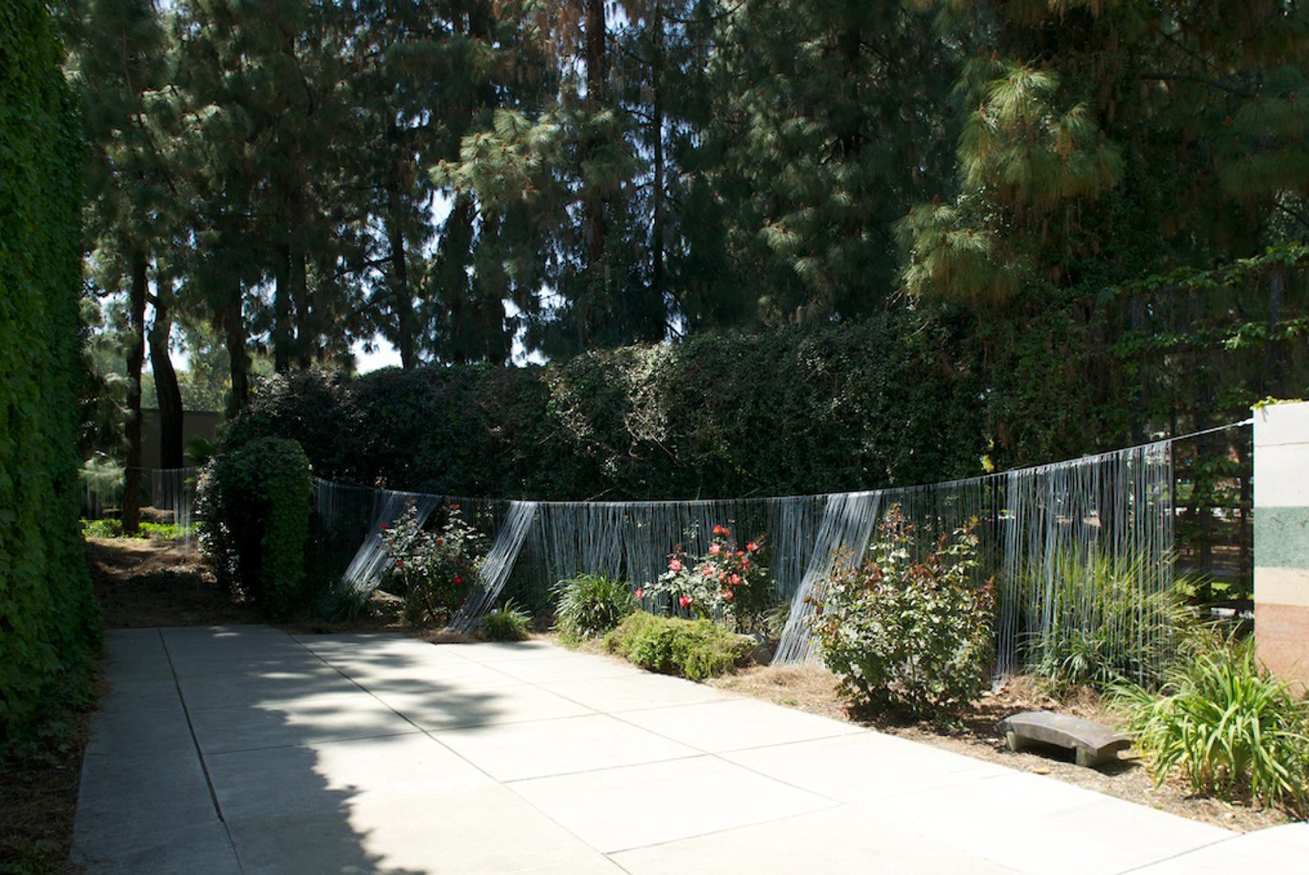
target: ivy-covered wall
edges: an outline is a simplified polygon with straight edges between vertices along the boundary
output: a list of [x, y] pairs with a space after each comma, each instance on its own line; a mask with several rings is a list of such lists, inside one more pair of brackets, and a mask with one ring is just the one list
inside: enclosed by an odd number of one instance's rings
[[79, 528], [75, 445], [79, 372], [80, 196], [81, 154], [75, 103], [61, 72], [61, 53], [44, 0], [8, 0], [0, 6], [0, 750], [30, 740], [46, 701], [86, 690], [99, 629]]

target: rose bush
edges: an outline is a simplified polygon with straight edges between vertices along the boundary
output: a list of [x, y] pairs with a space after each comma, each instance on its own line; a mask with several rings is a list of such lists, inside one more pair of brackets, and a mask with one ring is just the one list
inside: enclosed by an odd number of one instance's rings
[[763, 536], [759, 536], [742, 546], [732, 539], [731, 530], [721, 525], [715, 525], [711, 543], [706, 554], [694, 559], [687, 557], [680, 548], [669, 558], [668, 570], [655, 581], [636, 591], [637, 600], [666, 597], [670, 603], [704, 618], [728, 621], [739, 631], [752, 631], [760, 624], [762, 616], [773, 604], [776, 599], [768, 569], [762, 562]]
[[458, 505], [452, 504], [445, 507], [444, 522], [437, 530], [427, 530], [418, 524], [416, 509], [411, 505], [391, 526], [384, 526], [382, 536], [394, 561], [383, 582], [384, 589], [404, 598], [406, 618], [413, 623], [446, 622], [463, 603], [476, 584], [486, 550], [486, 539], [463, 519]]

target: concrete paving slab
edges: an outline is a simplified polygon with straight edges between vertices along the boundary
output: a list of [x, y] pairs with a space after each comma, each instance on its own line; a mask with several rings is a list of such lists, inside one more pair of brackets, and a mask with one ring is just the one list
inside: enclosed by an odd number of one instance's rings
[[498, 780], [503, 782], [696, 756], [698, 751], [645, 731], [607, 715], [596, 715], [561, 719], [485, 726], [430, 733], [435, 738]]
[[417, 727], [396, 713], [366, 691], [356, 690], [352, 692], [307, 696], [284, 704], [204, 708], [191, 711], [192, 728], [199, 747], [206, 754], [239, 750], [300, 745], [316, 742], [396, 735], [420, 731]]
[[[1067, 784], [1051, 778], [1006, 770], [1004, 774], [979, 778], [951, 786], [911, 791], [863, 803], [859, 806], [880, 823], [898, 823], [914, 828], [927, 836], [958, 843], [980, 857], [1018, 871], [1039, 875], [1054, 871], [1076, 875], [1097, 875], [1122, 872], [1230, 837], [1232, 832], [1190, 821]], [[1067, 851], [1076, 846], [1076, 855]]]
[[623, 712], [623, 720], [664, 737], [709, 753], [718, 753], [864, 733], [858, 726], [776, 706], [751, 699], [725, 698], [719, 701], [690, 705]]
[[540, 684], [543, 688], [600, 712], [616, 714], [628, 711], [722, 701], [725, 695], [716, 689], [665, 675], [642, 673], [632, 677], [619, 676], [578, 681], [556, 681]]
[[895, 825], [880, 823], [851, 805], [795, 817], [616, 853], [611, 858], [632, 875], [720, 875], [724, 873], [747, 873], [767, 875], [876, 873], [880, 875], [1016, 875], [1012, 870], [976, 857], [966, 849]]
[[980, 779], [1013, 773], [1004, 767], [920, 745], [898, 738], [870, 731], [833, 738], [724, 753], [722, 758], [807, 790], [843, 802], [852, 803], [895, 796], [918, 789], [954, 787]]
[[94, 728], [85, 752], [86, 758], [132, 758], [144, 755], [161, 757], [172, 756], [194, 756], [195, 750], [186, 713], [182, 705], [175, 680], [117, 684], [105, 700], [95, 718]]
[[370, 689], [387, 690], [399, 692], [420, 692], [431, 689], [464, 690], [477, 692], [505, 686], [521, 685], [525, 682], [488, 666], [461, 660], [457, 663], [437, 664], [433, 665], [409, 663], [367, 663], [334, 659], [329, 663], [331, 667]]
[[93, 841], [75, 831], [71, 860], [91, 875], [244, 875], [229, 835], [223, 824], [215, 819], [207, 824], [185, 826], [180, 825], [143, 834], [133, 830], [122, 832], [115, 836], [96, 836]]
[[278, 817], [288, 812], [334, 812], [365, 794], [389, 796], [422, 810], [424, 795], [457, 793], [496, 785], [495, 781], [463, 759], [423, 733], [213, 754], [206, 759], [221, 815], [228, 821]]
[[334, 818], [289, 811], [280, 817], [230, 820], [229, 825], [245, 875], [315, 875], [360, 872], [399, 875], [488, 873], [547, 875], [620, 875], [622, 870], [506, 788], [498, 785], [452, 793], [428, 793], [417, 799], [383, 794], [346, 799]]
[[105, 637], [107, 659], [105, 670], [105, 678], [111, 685], [140, 680], [163, 680], [172, 681], [173, 676], [159, 629], [108, 630]]
[[86, 840], [114, 839], [125, 834], [145, 836], [158, 832], [166, 834], [177, 828], [196, 826], [216, 822], [218, 818], [200, 762], [192, 750], [191, 757], [157, 756], [114, 757], [84, 762], [79, 797], [77, 828], [79, 835]]
[[273, 667], [260, 671], [247, 671], [209, 675], [202, 678], [181, 677], [185, 704], [191, 710], [237, 707], [289, 707], [310, 697], [358, 693], [362, 690], [355, 682], [329, 666], [319, 663], [316, 667], [300, 668]]
[[519, 661], [533, 659], [555, 659], [572, 655], [571, 652], [545, 641], [532, 640], [520, 642], [486, 642], [440, 645], [443, 649], [447, 649], [464, 658], [486, 664], [493, 664], [506, 661]]
[[1138, 869], [1133, 875], [1229, 875], [1236, 872], [1267, 873], [1309, 873], [1309, 823], [1293, 823], [1242, 835], [1230, 836], [1219, 842]]
[[519, 684], [493, 688], [478, 694], [462, 692], [456, 693], [438, 686], [421, 693], [395, 692], [385, 689], [374, 691], [381, 701], [424, 730], [437, 730], [593, 715], [596, 711], [532, 685]]
[[492, 663], [497, 670], [526, 682], [542, 684], [556, 682], [581, 681], [587, 682], [604, 678], [630, 679], [644, 672], [628, 663], [621, 663], [602, 656], [586, 654], [576, 654], [557, 657], [499, 661]]
[[112, 691], [96, 717], [84, 769], [74, 852], [89, 874], [174, 872], [198, 875], [347, 872], [590, 875], [750, 872], [808, 873], [1031, 873], [1205, 875], [1253, 866], [1268, 872], [1296, 872], [1309, 853], [1309, 827], [1242, 837], [1035, 776], [674, 679], [640, 673], [602, 658], [562, 651], [545, 643], [435, 646], [394, 635], [291, 637], [269, 627], [225, 627], [203, 630], [132, 631], [108, 636]]
[[715, 758], [704, 756], [691, 758], [517, 782], [511, 788], [589, 844], [607, 854], [754, 824], [773, 822], [792, 815], [833, 807], [833, 802]]

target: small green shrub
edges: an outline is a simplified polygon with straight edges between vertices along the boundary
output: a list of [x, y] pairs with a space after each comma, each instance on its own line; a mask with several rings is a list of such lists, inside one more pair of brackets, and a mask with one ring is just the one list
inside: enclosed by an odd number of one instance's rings
[[976, 566], [977, 537], [964, 528], [941, 538], [923, 558], [915, 561], [914, 532], [897, 507], [892, 507], [881, 525], [882, 539], [870, 547], [871, 556], [862, 567], [839, 570], [823, 582], [818, 609], [810, 622], [827, 666], [840, 678], [841, 692], [858, 704], [878, 709], [903, 709], [914, 717], [942, 718], [951, 716], [986, 690], [993, 658], [992, 637], [994, 602], [992, 586], [975, 584], [971, 570]]
[[532, 618], [527, 612], [511, 601], [502, 606], [489, 612], [482, 617], [480, 628], [482, 636], [491, 641], [521, 641], [527, 638]]
[[297, 442], [276, 438], [261, 438], [231, 449], [216, 458], [202, 474], [198, 482], [197, 514], [202, 520], [200, 545], [212, 561], [218, 581], [230, 591], [241, 593], [255, 601], [271, 617], [282, 620], [310, 602], [311, 596], [304, 588], [305, 547], [308, 539], [312, 487], [307, 458]]
[[386, 590], [403, 597], [405, 618], [416, 625], [447, 622], [474, 590], [486, 549], [485, 538], [463, 519], [458, 504], [450, 504], [444, 508], [444, 520], [438, 530], [427, 530], [417, 524], [416, 508], [410, 507], [390, 526], [384, 528], [383, 535], [393, 563], [382, 583]]
[[1250, 799], [1261, 804], [1281, 806], [1297, 817], [1309, 813], [1306, 787], [1309, 783], [1309, 704], [1295, 696], [1286, 683], [1273, 677], [1256, 659], [1252, 638], [1238, 643], [1228, 642], [1172, 666], [1158, 695], [1136, 685], [1119, 685], [1113, 690], [1116, 703], [1128, 713], [1128, 731], [1136, 737], [1138, 745], [1152, 755], [1151, 771], [1157, 784], [1173, 772], [1184, 776], [1194, 793], [1217, 796], [1228, 801]]
[[573, 644], [602, 635], [613, 629], [626, 617], [637, 609], [637, 603], [627, 581], [598, 574], [583, 574], [573, 578], [560, 581], [556, 587], [559, 597], [556, 609], [556, 629], [565, 643]]
[[659, 617], [643, 612], [637, 612], [630, 615], [604, 638], [605, 648], [648, 670], [699, 680], [732, 672], [738, 662], [753, 645], [752, 639], [738, 635], [707, 619], [688, 620], [674, 617]]

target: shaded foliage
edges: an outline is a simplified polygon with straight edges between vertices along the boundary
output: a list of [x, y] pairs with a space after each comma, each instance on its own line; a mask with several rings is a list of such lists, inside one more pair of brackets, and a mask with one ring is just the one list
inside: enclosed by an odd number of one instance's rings
[[0, 315], [0, 557], [0, 753], [39, 744], [48, 702], [91, 701], [91, 666], [99, 645], [99, 624], [78, 528], [77, 399], [82, 379], [79, 339], [79, 269], [81, 145], [74, 99], [60, 72], [61, 52], [44, 2], [17, 0], [0, 11], [0, 155], [0, 282], [4, 303]]

